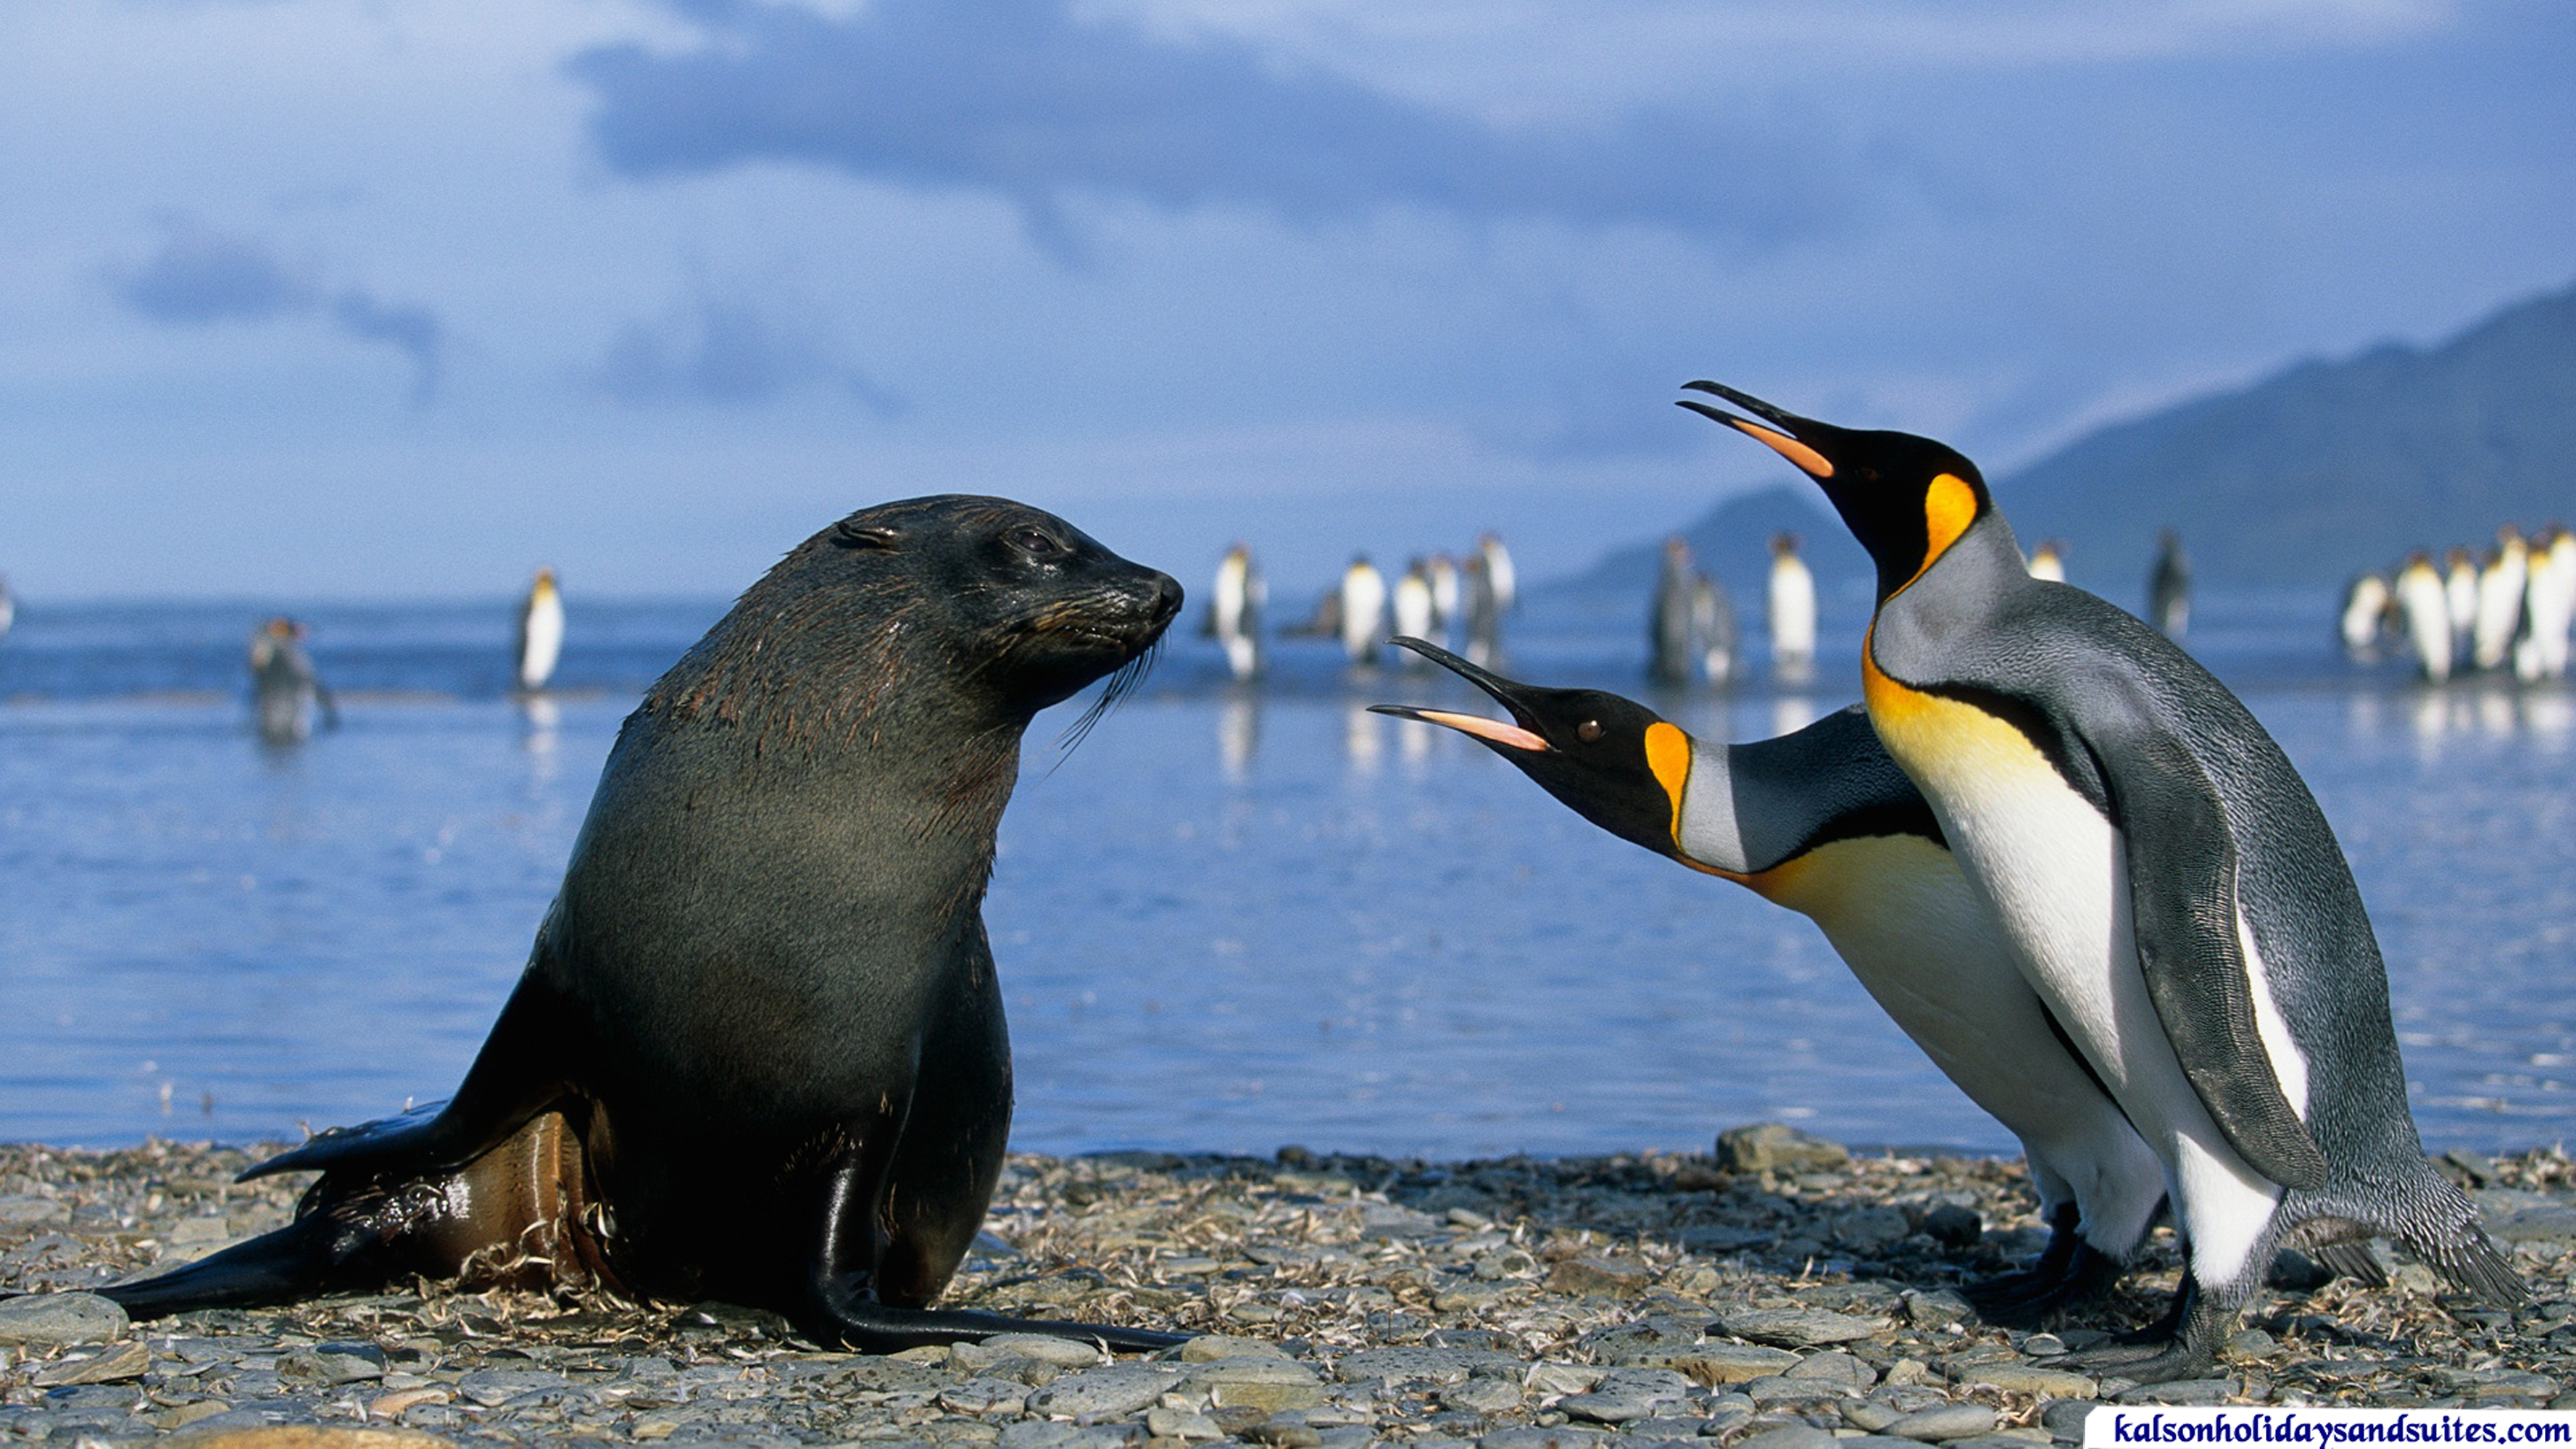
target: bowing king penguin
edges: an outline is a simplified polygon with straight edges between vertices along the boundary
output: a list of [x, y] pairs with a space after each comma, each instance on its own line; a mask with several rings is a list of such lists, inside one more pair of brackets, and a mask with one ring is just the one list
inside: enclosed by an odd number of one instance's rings
[[2142, 1382], [2203, 1372], [2279, 1247], [2315, 1248], [2389, 1234], [2458, 1287], [2507, 1304], [2525, 1290], [2480, 1226], [2477, 1208], [2426, 1162], [2409, 1110], [2382, 960], [2351, 872], [2315, 800], [2280, 749], [2233, 694], [2154, 628], [2079, 588], [2032, 579], [1974, 464], [1941, 443], [1897, 432], [1849, 430], [1811, 421], [1715, 383], [1692, 383], [1753, 417], [1686, 399], [1682, 404], [1766, 444], [1816, 481], [1877, 566], [1877, 606], [1862, 649], [1866, 710], [1888, 752], [1922, 792], [1966, 875], [1999, 921], [2023, 973], [2162, 1163], [2188, 1263], [2171, 1315], [2143, 1339], [2080, 1357]]
[[1928, 805], [1882, 747], [1858, 705], [1779, 738], [1739, 746], [1698, 740], [1634, 701], [1599, 690], [1540, 688], [1509, 680], [1417, 639], [1394, 640], [1459, 674], [1510, 712], [1509, 722], [1428, 708], [1372, 706], [1380, 712], [1445, 726], [1475, 738], [1604, 831], [1708, 874], [1736, 882], [1813, 920], [1873, 998], [1946, 1076], [2021, 1141], [2052, 1239], [2030, 1269], [1969, 1285], [1964, 1290], [1989, 1320], [2034, 1323], [2098, 1295], [2133, 1257], [2162, 1209], [2165, 1185], [2159, 1161], [2052, 1027], [2045, 1005], [2017, 971], [1999, 926], [1952, 859]]

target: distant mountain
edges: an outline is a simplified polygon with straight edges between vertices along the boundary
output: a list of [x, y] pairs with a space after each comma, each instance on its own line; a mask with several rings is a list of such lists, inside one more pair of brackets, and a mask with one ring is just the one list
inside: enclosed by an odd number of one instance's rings
[[2498, 525], [2576, 521], [2576, 287], [2506, 308], [2430, 349], [2386, 344], [2341, 362], [2304, 362], [2246, 388], [2100, 429], [1992, 485], [2025, 548], [2048, 536], [2070, 542], [2070, 579], [2131, 608], [2140, 608], [2158, 528], [2178, 527], [2198, 578], [2235, 583], [2332, 583], [2364, 568], [2389, 568], [2414, 547], [2492, 546]]
[[[1781, 484], [1727, 499], [1679, 532], [1690, 543], [1698, 569], [1715, 579], [1736, 599], [1738, 607], [1758, 610], [1769, 571], [1769, 541], [1779, 532], [1797, 533], [1802, 540], [1801, 554], [1816, 576], [1820, 589], [1829, 593], [1868, 576], [1867, 557], [1851, 544], [1841, 523], [1812, 484]], [[1640, 610], [1660, 573], [1663, 539], [1659, 537], [1614, 549], [1584, 573], [1555, 586], [1588, 591], [1623, 591], [1637, 594]]]

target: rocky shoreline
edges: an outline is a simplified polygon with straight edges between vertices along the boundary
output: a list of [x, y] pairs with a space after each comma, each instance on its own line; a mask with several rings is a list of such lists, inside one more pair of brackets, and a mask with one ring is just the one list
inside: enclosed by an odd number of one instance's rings
[[2441, 1166], [2478, 1197], [2534, 1294], [2515, 1312], [2465, 1304], [2400, 1255], [2385, 1289], [2332, 1280], [2288, 1254], [2209, 1379], [2145, 1387], [2052, 1366], [2059, 1355], [2158, 1314], [2178, 1266], [2167, 1238], [2111, 1299], [2047, 1333], [1982, 1325], [1953, 1288], [2031, 1255], [2045, 1241], [2017, 1161], [1864, 1152], [1767, 1126], [1726, 1134], [1715, 1153], [1439, 1164], [1283, 1150], [1275, 1159], [1148, 1154], [1013, 1158], [980, 1247], [945, 1303], [1173, 1328], [1209, 1335], [1167, 1355], [1111, 1357], [1066, 1340], [1005, 1339], [879, 1358], [816, 1350], [765, 1313], [588, 1299], [416, 1290], [129, 1325], [113, 1304], [79, 1290], [194, 1256], [285, 1220], [302, 1181], [230, 1182], [261, 1151], [167, 1144], [110, 1152], [0, 1147], [0, 1290], [47, 1295], [0, 1302], [0, 1444], [34, 1440], [289, 1445], [560, 1441], [917, 1444], [943, 1449], [1175, 1449], [1233, 1439], [1277, 1449], [1626, 1447], [1673, 1440], [1815, 1449], [1836, 1438], [1991, 1449], [2073, 1442], [2095, 1402], [2576, 1407], [2576, 1164], [2556, 1148], [2497, 1160], [2453, 1152]]

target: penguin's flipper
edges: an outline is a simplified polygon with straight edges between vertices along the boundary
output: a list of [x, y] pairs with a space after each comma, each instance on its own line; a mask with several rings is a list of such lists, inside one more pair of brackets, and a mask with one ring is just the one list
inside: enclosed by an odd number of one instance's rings
[[2238, 930], [2237, 853], [2219, 793], [2183, 740], [2161, 724], [2152, 706], [2101, 711], [2084, 721], [2083, 734], [2102, 776], [2126, 844], [2136, 950], [2156, 1012], [2195, 1091], [2226, 1138], [2256, 1171], [2288, 1188], [2322, 1187], [2328, 1170], [2324, 1156], [2282, 1088], [2257, 1027], [2250, 970]]

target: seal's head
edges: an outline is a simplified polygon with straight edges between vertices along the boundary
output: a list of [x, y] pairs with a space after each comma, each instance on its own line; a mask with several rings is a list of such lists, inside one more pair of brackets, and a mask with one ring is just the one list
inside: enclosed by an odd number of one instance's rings
[[883, 726], [892, 713], [977, 731], [1024, 726], [1031, 715], [1144, 656], [1180, 610], [1183, 590], [1171, 577], [1124, 559], [1055, 515], [1007, 499], [941, 494], [879, 505], [851, 514], [792, 550], [650, 693], [645, 707], [678, 718], [751, 719], [796, 734], [848, 738]]

